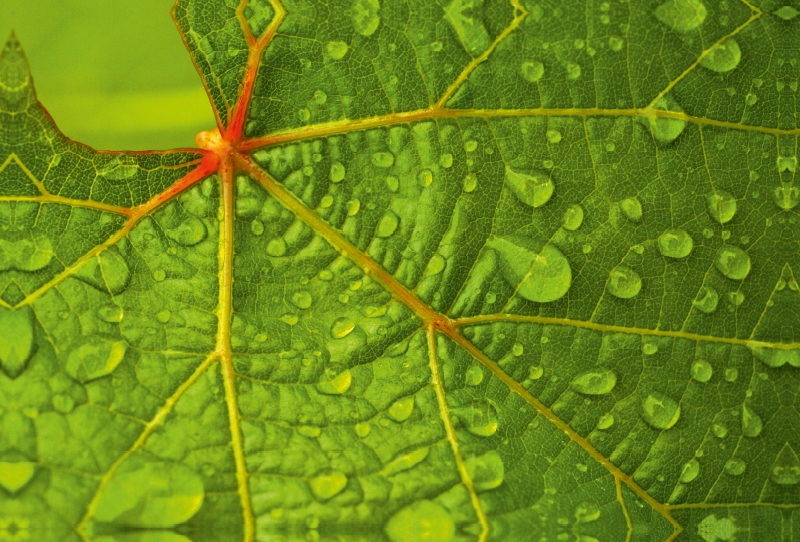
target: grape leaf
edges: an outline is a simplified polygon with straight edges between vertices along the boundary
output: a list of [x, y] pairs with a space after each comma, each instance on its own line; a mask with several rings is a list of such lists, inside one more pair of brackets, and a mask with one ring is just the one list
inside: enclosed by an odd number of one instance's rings
[[12, 34], [0, 59], [0, 538], [73, 542], [338, 541], [444, 542], [535, 540], [624, 541], [797, 539], [800, 471], [797, 411], [800, 323], [797, 157], [799, 11], [789, 3], [734, 1], [551, 2], [528, 0], [179, 0], [172, 12], [216, 112], [219, 127], [197, 135], [198, 149], [139, 153], [99, 152], [64, 138], [38, 102], [21, 45]]

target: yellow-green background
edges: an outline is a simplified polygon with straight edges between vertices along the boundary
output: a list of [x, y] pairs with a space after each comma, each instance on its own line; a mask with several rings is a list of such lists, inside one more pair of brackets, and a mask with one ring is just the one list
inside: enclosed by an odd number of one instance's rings
[[214, 118], [200, 80], [169, 14], [174, 0], [0, 0], [0, 34], [5, 38], [13, 29], [21, 41], [29, 59], [39, 99], [68, 137], [100, 149], [129, 150], [162, 149], [194, 145], [194, 133], [214, 125]]

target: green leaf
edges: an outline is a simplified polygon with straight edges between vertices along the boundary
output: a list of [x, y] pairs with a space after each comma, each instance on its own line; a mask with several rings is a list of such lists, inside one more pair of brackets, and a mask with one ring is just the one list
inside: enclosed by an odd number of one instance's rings
[[0, 62], [0, 538], [95, 542], [177, 542], [289, 540], [486, 542], [492, 540], [664, 541], [795, 540], [800, 478], [796, 421], [800, 334], [797, 156], [797, 9], [772, 2], [536, 2], [532, 0], [284, 0], [178, 0], [173, 13], [220, 124], [197, 135], [197, 151], [97, 152], [63, 137], [36, 98], [24, 53], [12, 34]]

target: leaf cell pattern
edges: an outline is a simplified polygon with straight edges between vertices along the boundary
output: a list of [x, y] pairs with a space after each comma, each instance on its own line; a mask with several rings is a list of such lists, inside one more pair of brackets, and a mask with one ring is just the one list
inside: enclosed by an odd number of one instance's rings
[[0, 536], [13, 541], [158, 542], [338, 540], [395, 542], [520, 540], [637, 541], [795, 540], [798, 530], [800, 313], [797, 161], [800, 10], [788, 2], [672, 0], [563, 2], [531, 0], [178, 0], [172, 13], [214, 107], [219, 126], [197, 136], [198, 149], [136, 153], [96, 151], [64, 137], [38, 102], [22, 47], [12, 34], [0, 56]]

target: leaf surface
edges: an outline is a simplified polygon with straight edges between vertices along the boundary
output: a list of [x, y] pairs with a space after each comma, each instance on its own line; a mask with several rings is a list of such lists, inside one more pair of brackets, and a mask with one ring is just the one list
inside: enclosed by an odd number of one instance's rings
[[139, 542], [322, 540], [417, 542], [516, 540], [645, 541], [794, 539], [800, 479], [796, 403], [800, 354], [800, 294], [798, 290], [796, 65], [798, 12], [788, 5], [668, 0], [661, 2], [520, 3], [497, 0], [414, 1], [180, 0], [172, 11], [218, 117], [219, 127], [197, 135], [199, 149], [144, 153], [97, 152], [63, 138], [36, 99], [23, 52], [12, 35], [0, 59], [0, 323], [5, 341], [0, 346], [0, 536], [56, 541]]

